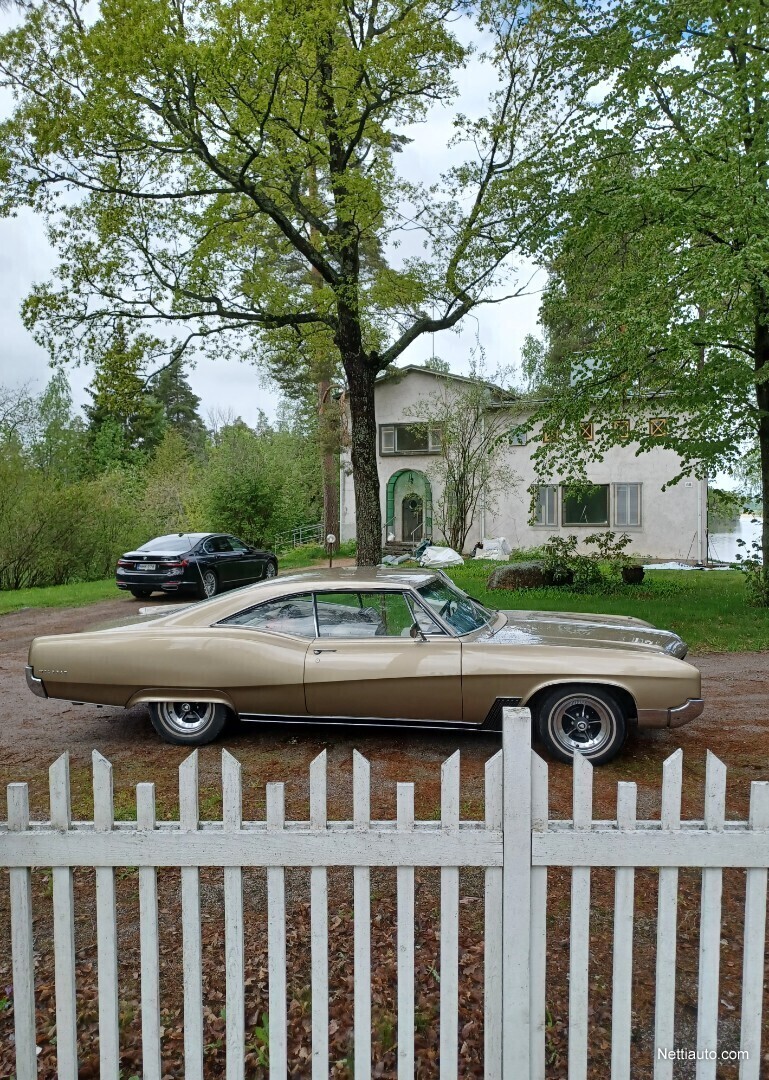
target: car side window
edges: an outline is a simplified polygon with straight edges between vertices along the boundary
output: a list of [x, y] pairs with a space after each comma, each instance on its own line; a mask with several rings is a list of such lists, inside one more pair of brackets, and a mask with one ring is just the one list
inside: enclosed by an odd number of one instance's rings
[[225, 537], [214, 537], [205, 542], [204, 551], [209, 554], [213, 554], [232, 551], [232, 550], [229, 540]]
[[235, 614], [221, 621], [218, 625], [237, 625], [270, 632], [281, 633], [308, 638], [316, 637], [313, 599], [310, 593], [298, 595], [274, 599]]
[[248, 546], [236, 538], [232, 537], [226, 537], [227, 540], [230, 546], [230, 549], [238, 553], [243, 553], [249, 550]]
[[358, 592], [333, 592], [316, 594], [316, 601], [319, 636], [327, 638], [396, 637], [408, 635], [414, 620], [409, 606], [402, 592], [387, 592], [362, 591]]

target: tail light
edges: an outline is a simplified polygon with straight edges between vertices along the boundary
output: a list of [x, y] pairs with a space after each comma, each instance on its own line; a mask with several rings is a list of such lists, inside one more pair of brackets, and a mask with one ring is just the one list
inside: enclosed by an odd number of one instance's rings
[[133, 562], [120, 558], [117, 563], [118, 567], [130, 568], [134, 566]]

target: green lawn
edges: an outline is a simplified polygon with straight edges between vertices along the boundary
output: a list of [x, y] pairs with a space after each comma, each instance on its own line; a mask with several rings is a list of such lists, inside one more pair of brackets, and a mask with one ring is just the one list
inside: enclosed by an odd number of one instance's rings
[[76, 583], [62, 586], [6, 591], [0, 591], [0, 615], [23, 608], [35, 607], [81, 606], [95, 601], [107, 599], [117, 599], [120, 594], [116, 588], [114, 578], [101, 581]]
[[647, 571], [645, 581], [637, 586], [620, 586], [615, 595], [585, 594], [562, 588], [550, 588], [507, 591], [485, 589], [485, 585], [494, 563], [474, 561], [448, 572], [459, 586], [491, 607], [595, 612], [636, 616], [664, 628], [675, 630], [689, 645], [693, 653], [745, 651], [769, 649], [769, 609], [753, 608], [746, 603], [742, 574], [737, 571]]

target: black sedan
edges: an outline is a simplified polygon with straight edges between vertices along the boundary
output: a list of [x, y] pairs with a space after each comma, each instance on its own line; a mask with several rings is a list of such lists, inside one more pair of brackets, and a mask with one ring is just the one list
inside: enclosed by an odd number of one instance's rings
[[275, 577], [279, 568], [274, 552], [251, 547], [232, 535], [215, 533], [179, 533], [155, 538], [134, 551], [125, 554], [117, 561], [116, 584], [119, 589], [130, 591], [136, 598], [147, 598], [154, 592], [193, 594], [202, 599], [213, 596], [224, 589], [241, 587], [262, 579]]

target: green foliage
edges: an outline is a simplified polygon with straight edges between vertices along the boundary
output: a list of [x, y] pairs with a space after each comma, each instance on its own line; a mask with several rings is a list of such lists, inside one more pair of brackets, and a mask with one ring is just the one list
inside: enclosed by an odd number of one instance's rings
[[290, 430], [274, 430], [264, 426], [261, 432], [254, 432], [242, 423], [237, 423], [221, 431], [218, 445], [211, 450], [202, 505], [207, 520], [218, 522], [217, 528], [232, 532], [253, 543], [270, 544], [276, 535], [302, 521], [318, 519], [319, 463], [311, 448], [298, 432]]
[[265, 1011], [261, 1017], [261, 1022], [255, 1025], [246, 1049], [255, 1054], [257, 1064], [266, 1069], [269, 1068], [269, 1016]]
[[[762, 557], [762, 546], [758, 540], [754, 540], [748, 545], [743, 539], [737, 539], [737, 545], [746, 549], [745, 554], [741, 552], [736, 555], [737, 564], [743, 575], [745, 580], [746, 593], [749, 603], [756, 607], [769, 607], [769, 570]], [[754, 525], [758, 519], [753, 519]]]
[[709, 531], [721, 531], [725, 528], [731, 528], [735, 526], [744, 507], [745, 496], [738, 492], [729, 491], [708, 487], [707, 499], [708, 525]]
[[[419, 336], [454, 327], [478, 304], [495, 301], [517, 275], [515, 257], [534, 244], [546, 220], [552, 169], [568, 131], [561, 121], [549, 36], [534, 19], [509, 14], [502, 2], [470, 9], [465, 0], [392, 0], [388, 3], [312, 0], [296, 5], [257, 0], [232, 5], [189, 0], [181, 13], [176, 0], [123, 0], [80, 8], [67, 3], [24, 5], [21, 24], [0, 38], [0, 69], [15, 106], [1, 133], [6, 209], [26, 203], [47, 216], [59, 261], [52, 281], [38, 286], [25, 305], [26, 322], [51, 354], [73, 359], [104, 350], [117, 323], [155, 330], [173, 355], [194, 344], [218, 356], [265, 359], [286, 385], [314, 383], [344, 370], [352, 409], [352, 460], [363, 562], [379, 553], [381, 534], [371, 407], [372, 384]], [[396, 169], [397, 154], [434, 103], [450, 104], [458, 92], [460, 74], [474, 52], [494, 89], [478, 116], [455, 116], [452, 135], [457, 163], [443, 174], [410, 181]], [[403, 231], [417, 232], [411, 252], [388, 264], [381, 252], [397, 250]], [[164, 338], [167, 327], [179, 327], [177, 340]]]
[[584, 544], [595, 546], [594, 558], [605, 564], [608, 568], [610, 575], [615, 578], [620, 578], [624, 568], [634, 565], [634, 561], [627, 553], [626, 548], [632, 543], [632, 539], [626, 532], [619, 535], [609, 530], [602, 533], [591, 534], [585, 537]]
[[43, 395], [0, 389], [0, 430], [0, 590], [24, 590], [109, 577], [120, 554], [161, 533], [176, 531], [228, 531], [268, 546], [278, 532], [319, 517], [319, 464], [311, 441], [304, 437], [299, 422], [289, 412], [273, 427], [264, 420], [255, 431], [240, 422], [221, 429], [217, 444], [191, 449], [183, 426], [169, 425], [155, 450], [135, 452], [126, 447], [124, 431], [112, 418], [104, 420], [93, 438], [89, 468], [85, 468], [89, 435], [79, 418], [71, 415], [69, 390], [62, 375], [57, 374]]
[[[543, 252], [553, 273], [542, 312], [549, 334], [544, 353], [554, 359], [553, 341], [561, 344], [562, 392], [535, 413], [531, 422], [549, 424], [558, 439], [541, 444], [536, 454], [543, 476], [585, 475], [586, 463], [600, 458], [612, 443], [632, 443], [641, 453], [661, 447], [676, 451], [683, 465], [660, 479], [669, 484], [692, 471], [701, 476], [738, 467], [746, 446], [759, 446], [759, 482], [765, 500], [763, 562], [769, 565], [769, 164], [769, 116], [764, 103], [769, 71], [769, 7], [723, 0], [694, 5], [683, 0], [536, 1], [531, 15], [550, 24], [562, 73], [564, 102], [582, 110], [586, 120], [562, 161], [570, 180], [554, 205], [552, 239]], [[580, 436], [580, 421], [596, 422], [596, 439], [588, 445]], [[649, 418], [667, 417], [666, 430], [650, 428]], [[627, 420], [624, 430], [612, 427], [611, 419]]]
[[88, 390], [93, 402], [86, 409], [93, 448], [93, 455], [98, 467], [106, 468], [134, 463], [142, 453], [148, 453], [155, 447], [162, 436], [164, 421], [162, 404], [146, 391], [146, 380], [141, 373], [148, 350], [153, 343], [146, 335], [140, 334], [129, 340], [122, 320], [116, 328], [103, 352], [96, 358], [96, 372]]
[[161, 369], [150, 381], [152, 395], [162, 408], [167, 431], [172, 430], [181, 437], [188, 451], [201, 458], [205, 451], [206, 437], [205, 426], [198, 412], [200, 399], [193, 391], [185, 375], [181, 358], [177, 357]]

